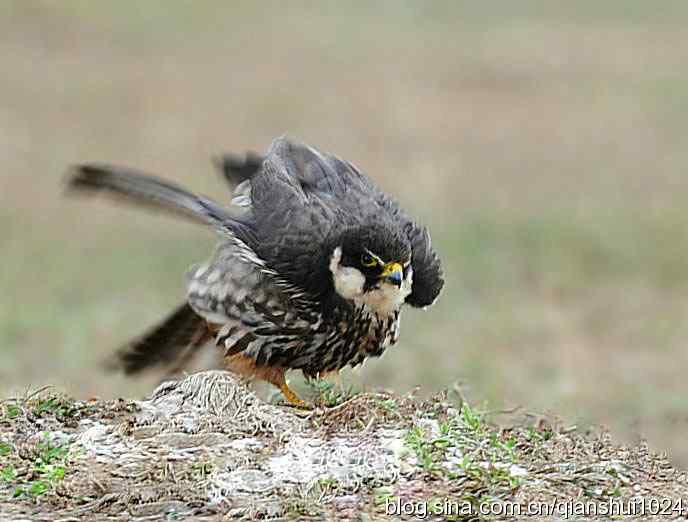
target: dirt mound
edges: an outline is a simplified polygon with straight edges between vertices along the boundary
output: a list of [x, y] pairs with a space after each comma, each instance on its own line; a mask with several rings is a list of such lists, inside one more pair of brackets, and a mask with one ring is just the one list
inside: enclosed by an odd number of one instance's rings
[[614, 508], [623, 517], [678, 515], [681, 499], [688, 499], [688, 479], [660, 456], [651, 454], [645, 446], [630, 448], [615, 445], [606, 434], [581, 434], [535, 418], [499, 426], [464, 403], [451, 403], [444, 394], [427, 401], [384, 394], [360, 394], [332, 407], [305, 412], [266, 403], [226, 372], [213, 371], [194, 374], [180, 381], [164, 383], [146, 401], [76, 401], [43, 391], [23, 398], [4, 400], [0, 425], [0, 516], [5, 520], [161, 520], [237, 518], [324, 519], [360, 519], [363, 513], [372, 519], [423, 517], [430, 519], [465, 519], [562, 518], [576, 515], [584, 519], [608, 519]]

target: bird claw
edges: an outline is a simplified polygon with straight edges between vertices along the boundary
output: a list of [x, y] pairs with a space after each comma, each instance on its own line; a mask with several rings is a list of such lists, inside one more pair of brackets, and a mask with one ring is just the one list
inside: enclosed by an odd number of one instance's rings
[[286, 383], [283, 383], [279, 388], [287, 402], [292, 406], [299, 409], [304, 410], [311, 410], [313, 407], [298, 397], [296, 393], [292, 391]]

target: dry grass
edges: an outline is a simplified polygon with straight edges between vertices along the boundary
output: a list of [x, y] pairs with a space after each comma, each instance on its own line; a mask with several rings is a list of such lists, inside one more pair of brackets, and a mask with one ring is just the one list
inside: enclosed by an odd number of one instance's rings
[[418, 383], [439, 389], [459, 379], [474, 399], [558, 412], [577, 421], [606, 423], [632, 441], [644, 434], [655, 448], [670, 448], [674, 460], [685, 463], [686, 345], [688, 218], [684, 202], [688, 188], [685, 107], [688, 82], [685, 3], [592, 2], [556, 7], [530, 1], [515, 7], [454, 3], [308, 6], [304, 4], [217, 3], [193, 8], [182, 2], [167, 3], [164, 9], [124, 3], [96, 7], [82, 2], [14, 2], [0, 6], [0, 63], [4, 64], [0, 93], [0, 289], [0, 387], [4, 393], [48, 382], [63, 385], [78, 397], [144, 394], [156, 379], [134, 384], [101, 375], [96, 364], [105, 354], [158, 319], [183, 296], [183, 270], [209, 253], [212, 236], [172, 221], [102, 205], [62, 200], [60, 178], [69, 163], [87, 160], [111, 161], [146, 168], [222, 198], [223, 189], [210, 170], [209, 157], [221, 150], [262, 149], [284, 131], [355, 161], [429, 224], [447, 265], [448, 283], [443, 298], [431, 313], [406, 313], [401, 346], [352, 379], [404, 391]]

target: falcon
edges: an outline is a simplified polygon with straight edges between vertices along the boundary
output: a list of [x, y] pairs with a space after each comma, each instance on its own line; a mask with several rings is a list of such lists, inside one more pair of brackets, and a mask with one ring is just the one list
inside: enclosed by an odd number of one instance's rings
[[285, 375], [288, 370], [301, 370], [307, 379], [319, 378], [379, 356], [398, 341], [401, 311], [405, 304], [424, 309], [435, 302], [444, 284], [441, 263], [432, 247], [428, 230], [414, 222], [403, 210], [352, 163], [283, 137], [274, 140], [265, 156], [250, 153], [243, 158], [227, 154], [219, 164], [235, 191], [231, 206], [224, 206], [159, 178], [127, 168], [101, 164], [75, 165], [68, 178], [68, 192], [87, 194], [105, 193], [161, 210], [166, 210], [214, 228], [221, 238], [209, 261], [193, 267], [188, 274], [185, 301], [157, 326], [117, 351], [116, 360], [125, 373], [132, 374], [159, 365], [172, 365], [189, 359], [210, 340], [222, 349], [225, 368], [243, 376], [267, 381], [279, 388], [288, 402], [297, 407], [308, 407], [288, 386]]

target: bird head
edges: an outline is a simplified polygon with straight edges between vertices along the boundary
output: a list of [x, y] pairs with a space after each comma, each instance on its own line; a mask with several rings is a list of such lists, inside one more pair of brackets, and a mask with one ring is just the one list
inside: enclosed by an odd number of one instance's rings
[[411, 251], [409, 242], [393, 224], [386, 225], [377, 224], [372, 226], [349, 229], [343, 233], [330, 255], [329, 266], [335, 291], [343, 298], [359, 306], [365, 305], [371, 310], [381, 315], [389, 314], [400, 308], [406, 298], [411, 292], [413, 273], [411, 262]]

